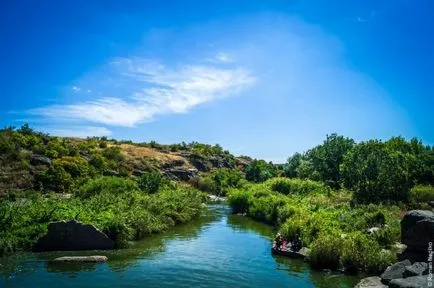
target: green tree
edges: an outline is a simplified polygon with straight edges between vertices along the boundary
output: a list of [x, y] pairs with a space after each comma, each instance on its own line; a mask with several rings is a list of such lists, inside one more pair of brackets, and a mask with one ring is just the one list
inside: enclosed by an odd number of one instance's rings
[[342, 162], [346, 153], [354, 146], [354, 140], [333, 133], [326, 138], [322, 145], [319, 145], [307, 152], [307, 158], [312, 164], [313, 170], [317, 172], [322, 181], [334, 188], [339, 188], [340, 182], [340, 165]]
[[369, 140], [371, 141], [361, 143], [355, 146], [346, 156], [341, 167], [342, 171], [342, 178], [344, 186], [354, 191], [354, 197], [358, 202], [369, 203], [373, 203], [385, 201], [407, 201], [409, 191], [412, 185], [409, 170], [409, 156], [399, 151], [394, 151], [390, 149], [383, 143], [377, 140]]
[[277, 173], [276, 169], [272, 163], [268, 163], [263, 160], [258, 160], [254, 159], [245, 169], [246, 178], [248, 181], [257, 182], [263, 182], [272, 177], [275, 177]]
[[138, 183], [138, 185], [141, 190], [147, 193], [152, 194], [158, 192], [163, 183], [164, 179], [160, 172], [146, 172], [139, 178]]

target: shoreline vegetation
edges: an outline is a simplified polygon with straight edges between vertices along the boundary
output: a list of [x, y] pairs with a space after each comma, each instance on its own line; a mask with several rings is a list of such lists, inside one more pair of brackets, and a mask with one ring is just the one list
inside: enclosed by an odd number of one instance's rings
[[400, 220], [406, 211], [412, 209], [432, 210], [430, 204], [434, 197], [434, 149], [415, 139], [408, 141], [398, 136], [384, 142], [376, 140], [357, 143], [348, 138], [334, 134], [328, 135], [323, 143], [303, 153], [296, 153], [284, 164], [276, 164], [243, 156], [235, 157], [221, 147], [197, 143], [164, 145], [155, 142], [137, 143], [96, 137], [84, 139], [54, 137], [34, 131], [27, 124], [18, 129], [8, 128], [0, 129], [0, 256], [19, 250], [30, 250], [40, 236], [47, 232], [48, 223], [61, 220], [75, 220], [95, 226], [116, 243], [116, 247], [127, 247], [129, 241], [141, 239], [153, 233], [161, 232], [200, 216], [210, 194], [226, 198], [234, 213], [244, 213], [253, 219], [272, 225], [288, 240], [299, 234], [303, 244], [310, 249], [309, 263], [316, 268], [343, 269], [347, 272], [365, 271], [375, 275], [396, 261], [397, 244], [400, 240]]

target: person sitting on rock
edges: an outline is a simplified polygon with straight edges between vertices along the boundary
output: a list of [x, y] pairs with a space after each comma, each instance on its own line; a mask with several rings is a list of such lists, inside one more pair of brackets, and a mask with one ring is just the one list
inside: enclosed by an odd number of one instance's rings
[[291, 247], [293, 251], [298, 252], [302, 247], [302, 242], [298, 234], [296, 234], [292, 242], [292, 246]]
[[283, 243], [283, 238], [280, 233], [277, 233], [275, 239], [275, 245], [276, 249], [279, 249], [280, 250]]

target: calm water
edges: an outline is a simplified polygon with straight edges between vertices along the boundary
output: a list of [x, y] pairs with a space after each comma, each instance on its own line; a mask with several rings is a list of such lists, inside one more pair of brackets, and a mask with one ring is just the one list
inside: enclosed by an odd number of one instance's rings
[[[55, 252], [35, 254], [30, 253], [20, 254], [0, 260], [0, 287], [124, 287], [276, 287], [290, 287], [305, 288], [309, 287], [338, 288], [354, 287], [359, 278], [324, 272], [312, 271], [303, 261], [272, 256], [270, 252], [272, 231], [270, 227], [253, 221], [241, 216], [231, 215], [228, 207], [223, 205], [213, 205], [205, 215], [195, 222], [177, 228], [169, 233], [151, 237], [137, 243], [130, 249], [112, 251], [86, 252]], [[106, 264], [53, 264], [48, 261], [53, 258], [68, 255], [91, 255], [94, 254], [105, 255], [110, 258]]]

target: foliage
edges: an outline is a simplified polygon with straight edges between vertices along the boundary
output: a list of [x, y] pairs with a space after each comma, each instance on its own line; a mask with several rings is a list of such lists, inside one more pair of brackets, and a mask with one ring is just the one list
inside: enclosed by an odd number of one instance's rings
[[85, 183], [80, 187], [76, 193], [77, 196], [84, 199], [103, 193], [116, 195], [121, 194], [126, 194], [130, 192], [138, 191], [140, 189], [135, 182], [132, 180], [109, 176], [99, 177], [100, 178], [91, 179]]
[[354, 146], [354, 140], [335, 134], [327, 135], [326, 139], [323, 143], [308, 151], [306, 157], [312, 163], [314, 170], [318, 172], [320, 180], [334, 188], [339, 188], [340, 184], [340, 166], [346, 153]]
[[313, 267], [318, 268], [326, 268], [335, 269], [339, 268], [342, 242], [342, 239], [337, 235], [321, 234], [312, 244], [311, 248], [311, 252], [309, 256], [309, 261]]
[[55, 221], [76, 219], [85, 223], [93, 224], [104, 232], [115, 241], [118, 247], [123, 247], [131, 240], [140, 239], [150, 234], [163, 231], [178, 223], [183, 223], [199, 216], [202, 209], [202, 194], [196, 190], [179, 186], [163, 187], [160, 192], [151, 195], [139, 192], [137, 186], [133, 181], [112, 177], [103, 177], [90, 181], [83, 186], [79, 198], [61, 199], [57, 197], [41, 197], [18, 202], [0, 201], [0, 254], [13, 252], [17, 250], [30, 249], [41, 233], [45, 233], [49, 222]]
[[417, 185], [410, 190], [409, 201], [412, 203], [421, 203], [425, 202], [426, 203], [430, 201], [434, 201], [434, 187], [430, 185]]
[[153, 194], [154, 193], [158, 192], [163, 183], [163, 177], [160, 172], [145, 172], [145, 173], [141, 175], [138, 181], [138, 185], [141, 190], [147, 193]]
[[267, 181], [267, 184], [271, 186], [271, 190], [277, 192], [287, 195], [290, 194], [305, 194], [312, 193], [327, 192], [329, 189], [322, 184], [322, 183], [310, 180], [304, 180], [296, 178], [292, 179], [280, 177], [277, 178], [273, 178]]
[[362, 203], [376, 203], [388, 200], [399, 201], [407, 201], [409, 190], [411, 186], [409, 175], [409, 156], [397, 151], [390, 151], [385, 144], [379, 141], [368, 141], [359, 144], [345, 156], [342, 166], [343, 182], [346, 187], [353, 190], [355, 200]]
[[220, 168], [213, 171], [210, 175], [200, 178], [197, 185], [198, 189], [202, 191], [217, 195], [221, 195], [222, 196], [226, 195], [227, 191], [232, 188], [241, 188], [244, 184], [244, 178], [242, 173], [238, 171], [225, 168]]
[[272, 163], [268, 163], [263, 160], [256, 160], [256, 159], [252, 161], [250, 165], [246, 167], [245, 172], [245, 176], [248, 181], [256, 182], [257, 183], [266, 181], [268, 179], [277, 175], [277, 173], [276, 169]]

